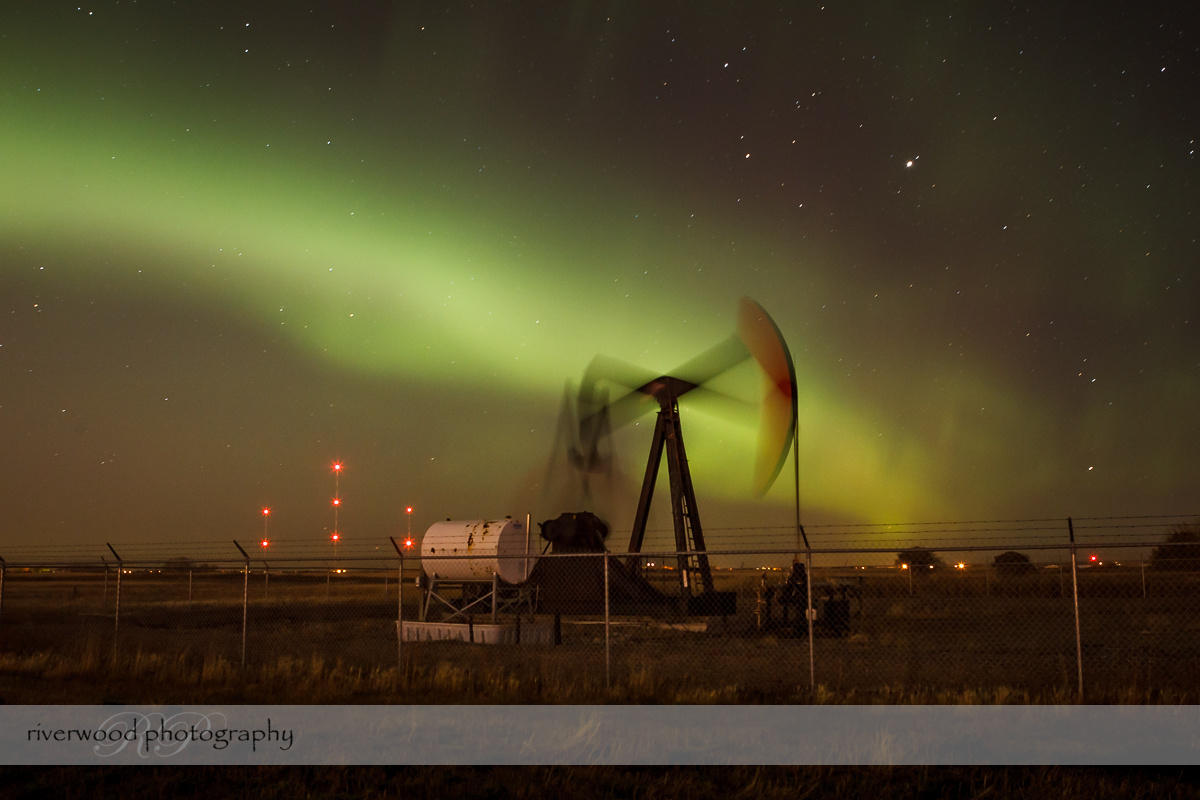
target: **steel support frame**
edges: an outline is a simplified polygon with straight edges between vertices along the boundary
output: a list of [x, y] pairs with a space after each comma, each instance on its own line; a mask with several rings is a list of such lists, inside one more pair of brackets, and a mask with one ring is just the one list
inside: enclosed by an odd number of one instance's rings
[[694, 577], [698, 575], [702, 584], [701, 591], [706, 594], [713, 592], [713, 582], [684, 444], [677, 400], [672, 392], [659, 398], [661, 407], [658, 415], [630, 540], [628, 566], [637, 567], [635, 555], [641, 552], [649, 513], [664, 450], [666, 451], [676, 549], [678, 553], [678, 570], [683, 602], [692, 595]]
[[[519, 614], [524, 606], [532, 614], [536, 608], [537, 600], [536, 588], [524, 586], [513, 587], [501, 585], [498, 577], [494, 577], [490, 590], [459, 608], [452, 599], [441, 594], [442, 587], [450, 588], [459, 587], [460, 591], [468, 585], [487, 585], [487, 581], [449, 581], [427, 576], [422, 584], [423, 592], [420, 617], [420, 621], [425, 622], [434, 600], [450, 611], [450, 615], [441, 622], [449, 622], [459, 617], [465, 621], [473, 610], [491, 614], [491, 621], [495, 624], [500, 613], [514, 611]], [[457, 600], [462, 603], [461, 595]]]

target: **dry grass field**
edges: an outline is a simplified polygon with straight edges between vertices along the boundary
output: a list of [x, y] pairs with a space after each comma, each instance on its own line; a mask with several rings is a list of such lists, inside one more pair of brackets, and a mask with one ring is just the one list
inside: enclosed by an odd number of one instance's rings
[[1092, 800], [1099, 798], [1137, 798], [1141, 800], [1189, 800], [1200, 796], [1200, 784], [1195, 770], [1177, 767], [1132, 768], [1008, 767], [492, 767], [178, 767], [112, 767], [0, 768], [0, 798], [71, 800], [106, 800], [131, 797], [226, 797], [250, 800], [291, 800], [295, 798], [433, 798], [451, 800], [512, 798], [522, 800], [584, 796], [601, 799], [688, 800], [831, 798], [838, 800], [867, 797], [883, 800], [964, 800], [968, 798]]
[[[816, 686], [811, 684], [807, 628], [781, 624], [777, 604], [769, 622], [755, 616], [761, 572], [732, 570], [717, 572], [718, 589], [738, 591], [738, 615], [701, 624], [669, 613], [612, 616], [607, 644], [602, 616], [563, 616], [561, 645], [484, 646], [455, 642], [396, 643], [396, 579], [381, 572], [350, 574], [251, 574], [246, 612], [245, 667], [242, 663], [243, 575], [233, 572], [186, 573], [138, 572], [122, 575], [119, 625], [114, 625], [116, 581], [98, 574], [8, 574], [0, 625], [0, 696], [7, 702], [371, 702], [540, 703], [1079, 702], [1073, 603], [1055, 575], [982, 585], [952, 575], [923, 579], [912, 586], [894, 574], [873, 575], [858, 582], [853, 574], [815, 576], [825, 589], [831, 580], [852, 588], [854, 610], [848, 635], [835, 636], [818, 626], [811, 654]], [[1144, 597], [1133, 574], [1100, 585], [1081, 583], [1081, 637], [1087, 702], [1195, 702], [1200, 690], [1200, 627], [1195, 586], [1178, 577]], [[418, 590], [406, 579], [403, 614], [409, 620], [418, 615]]]
[[[910, 585], [892, 574], [863, 579], [848, 636], [818, 635], [813, 643], [818, 686], [810, 687], [807, 630], [775, 624], [760, 630], [755, 611], [759, 572], [734, 570], [717, 573], [718, 588], [739, 592], [738, 615], [700, 632], [676, 617], [614, 616], [610, 630], [611, 682], [606, 683], [603, 618], [567, 617], [561, 646], [488, 646], [440, 642], [406, 643], [397, 654], [395, 575], [384, 592], [383, 575], [251, 574], [245, 667], [241, 666], [242, 574], [195, 573], [190, 590], [183, 574], [133, 573], [122, 577], [120, 625], [114, 641], [115, 579], [92, 575], [8, 573], [0, 626], [0, 701], [8, 703], [240, 703], [1075, 703], [1077, 698], [1073, 606], [1055, 576], [981, 586], [951, 575]], [[833, 797], [840, 798], [1096, 797], [1196, 798], [1200, 787], [1195, 771], [1180, 768], [962, 767], [769, 767], [677, 768], [604, 767], [457, 767], [351, 768], [301, 767], [0, 768], [0, 797], [100, 798], [126, 796], [541, 798], [582, 794], [603, 798]], [[1087, 702], [1200, 703], [1196, 587], [1177, 576], [1143, 597], [1138, 575], [1081, 587]], [[417, 614], [417, 590], [405, 582], [404, 616]]]

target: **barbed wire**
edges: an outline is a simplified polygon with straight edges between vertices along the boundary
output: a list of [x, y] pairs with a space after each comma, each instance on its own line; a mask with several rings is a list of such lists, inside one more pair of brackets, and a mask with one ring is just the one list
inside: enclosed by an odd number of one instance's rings
[[[919, 546], [939, 550], [970, 548], [1068, 545], [1072, 525], [1078, 546], [1147, 546], [1161, 543], [1173, 527], [1199, 523], [1200, 514], [1187, 514], [1085, 517], [1067, 518], [869, 523], [826, 523], [803, 526], [811, 546], [829, 551], [865, 548], [884, 552]], [[264, 548], [261, 537], [231, 537], [227, 539], [70, 544], [42, 542], [4, 545], [0, 557], [10, 563], [117, 563], [116, 552], [122, 561], [146, 563], [157, 560], [165, 563], [174, 560], [224, 562], [244, 562], [236, 541], [255, 564], [295, 560], [322, 560], [327, 562], [359, 560], [395, 561], [398, 557], [392, 538], [384, 536], [353, 537], [333, 543], [326, 537], [268, 539]], [[795, 525], [708, 526], [704, 529], [710, 551], [738, 549], [795, 551], [798, 547]], [[648, 529], [647, 537], [673, 537], [673, 528]], [[419, 557], [419, 546], [410, 550], [405, 556]], [[886, 547], [880, 548], [880, 539], [887, 536]]]

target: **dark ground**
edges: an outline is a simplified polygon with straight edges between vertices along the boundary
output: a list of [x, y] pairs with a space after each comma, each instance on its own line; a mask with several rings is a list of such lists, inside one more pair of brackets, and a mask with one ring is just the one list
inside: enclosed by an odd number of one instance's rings
[[536, 798], [585, 796], [599, 798], [688, 798], [799, 798], [803, 797], [942, 798], [1066, 798], [1135, 797], [1144, 799], [1200, 797], [1200, 777], [1193, 768], [945, 767], [351, 767], [8, 767], [0, 768], [0, 798], [49, 798], [101, 800], [108, 798], [401, 798]]

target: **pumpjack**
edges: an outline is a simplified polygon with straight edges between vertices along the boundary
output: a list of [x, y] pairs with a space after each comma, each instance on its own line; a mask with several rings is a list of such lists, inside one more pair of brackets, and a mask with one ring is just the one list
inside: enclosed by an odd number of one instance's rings
[[[689, 393], [715, 393], [706, 384], [733, 367], [753, 357], [766, 377], [760, 420], [759, 448], [755, 478], [755, 492], [761, 496], [770, 488], [785, 463], [796, 429], [796, 379], [792, 357], [777, 326], [760, 304], [744, 297], [739, 304], [737, 332], [666, 375], [656, 375], [635, 366], [601, 355], [592, 360], [580, 384], [576, 400], [577, 433], [568, 449], [569, 463], [580, 472], [586, 493], [589, 475], [606, 469], [612, 463], [604, 453], [603, 443], [616, 429], [632, 422], [657, 406], [657, 417], [628, 546], [626, 567], [637, 570], [662, 457], [666, 455], [682, 611], [692, 614], [728, 614], [734, 611], [735, 593], [715, 591], [683, 436], [679, 400]], [[615, 389], [621, 392], [615, 400], [609, 399]]]

